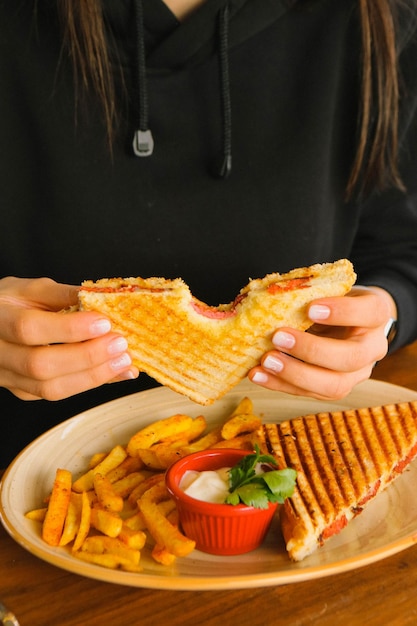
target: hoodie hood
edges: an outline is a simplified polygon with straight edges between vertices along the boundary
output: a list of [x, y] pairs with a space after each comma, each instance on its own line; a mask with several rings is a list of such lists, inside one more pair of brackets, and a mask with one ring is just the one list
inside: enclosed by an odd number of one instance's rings
[[226, 179], [230, 174], [232, 166], [231, 136], [232, 132], [232, 108], [229, 83], [229, 50], [255, 35], [281, 16], [294, 4], [297, 0], [265, 0], [262, 4], [257, 0], [208, 0], [185, 20], [180, 23], [162, 0], [131, 0], [118, 3], [104, 2], [105, 20], [121, 44], [129, 42], [124, 60], [132, 69], [133, 101], [134, 118], [133, 151], [137, 157], [151, 157], [154, 147], [153, 131], [149, 126], [149, 113], [147, 75], [148, 71], [174, 71], [196, 65], [215, 53], [219, 59], [219, 94], [222, 116], [222, 152], [213, 160], [211, 171], [214, 176]]
[[[218, 19], [220, 11], [227, 5], [229, 14], [229, 48], [235, 47], [264, 29], [271, 23], [280, 17], [299, 0], [208, 0], [185, 20], [180, 23], [162, 0], [139, 0], [143, 7], [143, 14], [147, 69], [168, 69], [173, 70], [197, 64], [216, 51], [216, 41], [218, 29]], [[134, 38], [135, 22], [135, 0], [103, 0], [103, 10], [107, 24], [115, 37], [121, 44], [118, 48], [118, 56], [129, 66], [135, 44]]]

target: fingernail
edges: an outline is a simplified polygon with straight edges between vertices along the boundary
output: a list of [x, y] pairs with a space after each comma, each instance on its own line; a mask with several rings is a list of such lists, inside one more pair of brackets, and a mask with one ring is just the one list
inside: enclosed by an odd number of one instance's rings
[[119, 357], [111, 362], [111, 366], [115, 371], [128, 367], [132, 362], [130, 356], [126, 353], [124, 354], [123, 354]]
[[318, 321], [327, 319], [330, 315], [330, 308], [324, 305], [312, 305], [309, 309], [309, 318], [315, 321]]
[[282, 361], [276, 357], [274, 357], [270, 355], [269, 354], [266, 358], [262, 363], [263, 367], [275, 373], [278, 373], [282, 371], [284, 366], [283, 365]]
[[253, 375], [252, 380], [252, 382], [263, 384], [267, 382], [268, 380], [268, 375], [262, 372], [258, 371]]
[[117, 337], [108, 345], [107, 350], [110, 355], [114, 355], [123, 353], [127, 350], [128, 346], [127, 340], [123, 337]]
[[111, 329], [111, 324], [109, 320], [107, 319], [100, 319], [92, 323], [90, 327], [90, 331], [93, 336], [99, 336], [108, 333]]
[[123, 372], [119, 375], [119, 379], [120, 381], [127, 380], [131, 380], [136, 379], [138, 374], [137, 374], [131, 370], [126, 370], [128, 371]]
[[295, 343], [295, 338], [290, 334], [286, 332], [282, 331], [277, 331], [273, 337], [272, 341], [275, 346], [279, 348], [290, 348], [294, 347]]

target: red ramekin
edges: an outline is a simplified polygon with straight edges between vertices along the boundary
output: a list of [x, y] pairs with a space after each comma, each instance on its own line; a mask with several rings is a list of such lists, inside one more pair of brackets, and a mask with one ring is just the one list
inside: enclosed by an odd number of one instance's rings
[[277, 507], [277, 503], [270, 503], [267, 509], [261, 509], [243, 505], [215, 504], [202, 501], [189, 496], [179, 487], [182, 477], [187, 470], [203, 471], [219, 469], [223, 467], [232, 467], [238, 463], [242, 457], [251, 453], [246, 450], [220, 448], [200, 451], [189, 455], [177, 461], [166, 471], [166, 487], [176, 503], [181, 526], [185, 535], [196, 541], [196, 548], [202, 551], [217, 555], [233, 555], [242, 554], [256, 549], [262, 542], [268, 530]]

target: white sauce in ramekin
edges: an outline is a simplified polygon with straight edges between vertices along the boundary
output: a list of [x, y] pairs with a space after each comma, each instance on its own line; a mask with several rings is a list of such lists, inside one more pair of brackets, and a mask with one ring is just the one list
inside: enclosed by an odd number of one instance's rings
[[230, 468], [221, 468], [217, 470], [208, 470], [199, 472], [194, 470], [189, 470], [184, 473], [179, 486], [188, 495], [196, 499], [211, 503], [219, 504], [223, 504], [229, 492], [229, 472]]

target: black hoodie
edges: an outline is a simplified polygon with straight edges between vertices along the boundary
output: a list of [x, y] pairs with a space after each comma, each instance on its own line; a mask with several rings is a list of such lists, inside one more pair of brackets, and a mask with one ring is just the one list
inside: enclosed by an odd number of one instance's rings
[[[130, 275], [182, 277], [197, 297], [213, 305], [231, 301], [250, 277], [348, 256], [354, 263], [360, 283], [378, 285], [390, 291], [398, 303], [399, 316], [398, 347], [417, 338], [417, 144], [415, 110], [417, 99], [417, 61], [416, 36], [401, 32], [402, 107], [400, 125], [401, 171], [408, 193], [392, 190], [344, 203], [344, 191], [355, 150], [358, 110], [360, 39], [356, 0], [208, 0], [184, 22], [180, 24], [161, 0], [142, 0], [144, 20], [137, 20], [141, 5], [133, 0], [103, 0], [119, 99], [119, 124], [112, 155], [107, 147], [106, 134], [97, 100], [91, 95], [76, 105], [69, 58], [61, 53], [60, 25], [53, 0], [0, 0], [0, 208], [3, 226], [0, 233], [0, 275], [49, 276], [61, 282], [77, 284], [84, 279]], [[0, 467], [41, 431], [85, 408], [154, 383], [141, 375], [137, 381], [104, 387], [61, 402], [21, 402], [4, 389], [0, 394], [2, 421]], [[141, 116], [154, 139], [153, 154], [145, 157], [136, 157], [131, 144]], [[213, 167], [223, 163], [225, 152], [232, 169], [227, 179], [213, 175]], [[146, 55], [140, 63], [140, 47], [144, 41]]]

